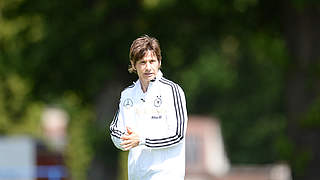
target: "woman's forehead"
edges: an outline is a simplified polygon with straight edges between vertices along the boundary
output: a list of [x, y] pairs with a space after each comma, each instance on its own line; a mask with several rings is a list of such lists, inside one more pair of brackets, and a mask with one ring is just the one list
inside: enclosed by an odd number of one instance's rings
[[147, 50], [144, 55], [143, 58], [139, 59], [142, 60], [149, 60], [153, 59], [157, 60], [157, 57], [155, 52], [151, 50]]

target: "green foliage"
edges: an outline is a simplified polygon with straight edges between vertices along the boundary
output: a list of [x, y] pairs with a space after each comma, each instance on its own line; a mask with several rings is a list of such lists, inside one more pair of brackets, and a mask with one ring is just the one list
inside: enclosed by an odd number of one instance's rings
[[128, 151], [126, 151], [122, 152], [124, 151], [120, 152], [118, 165], [119, 166], [118, 169], [118, 180], [127, 180], [128, 178], [128, 169], [127, 171], [128, 163]]
[[[199, 60], [195, 61], [195, 65], [192, 66], [183, 73], [182, 78], [182, 82], [184, 85], [185, 91], [188, 92], [188, 104], [191, 109], [196, 109], [196, 106], [199, 105], [196, 100], [200, 97], [210, 89], [214, 90], [214, 92], [218, 93], [222, 93], [227, 90], [231, 89], [234, 85], [237, 76], [235, 71], [232, 68], [232, 64], [220, 55], [214, 52], [208, 48], [203, 50], [202, 54], [200, 55]], [[202, 98], [207, 98], [206, 96]]]
[[[218, 116], [221, 121], [229, 156], [233, 163], [268, 163], [289, 158], [298, 152], [292, 142], [285, 136], [288, 120], [285, 116], [284, 104], [286, 95], [285, 88], [287, 70], [292, 66], [283, 34], [279, 11], [280, 4], [276, 1], [250, 0], [214, 0], [189, 0], [185, 1], [171, 0], [152, 0], [132, 1], [128, 0], [98, 1], [71, 0], [66, 1], [18, 0], [0, 0], [0, 134], [26, 133], [42, 138], [40, 121], [43, 108], [48, 105], [55, 105], [66, 110], [70, 116], [69, 133], [69, 144], [66, 152], [67, 164], [74, 179], [85, 179], [88, 168], [93, 157], [97, 156], [110, 166], [116, 163], [117, 153], [112, 147], [109, 136], [105, 137], [105, 129], [95, 122], [93, 107], [103, 88], [111, 88], [112, 83], [127, 84], [137, 77], [127, 74], [129, 44], [138, 36], [145, 34], [157, 37], [160, 41], [163, 53], [162, 68], [165, 76], [179, 83], [186, 92], [189, 114], [199, 113]], [[300, 125], [308, 130], [319, 126], [319, 100], [316, 100], [301, 119]], [[306, 1], [294, 0], [292, 5], [303, 10], [307, 5], [316, 4], [315, 0]], [[319, 64], [310, 73], [310, 87], [317, 81]], [[311, 155], [302, 152], [298, 164], [302, 167]], [[104, 119], [110, 119], [107, 123], [113, 118], [111, 114]]]
[[310, 147], [303, 147], [303, 149], [300, 147], [296, 147], [294, 154], [295, 157], [291, 159], [291, 164], [296, 176], [301, 178], [302, 177], [304, 176], [309, 163], [314, 157], [313, 156], [312, 149], [311, 151]]
[[87, 179], [87, 169], [89, 168], [93, 155], [93, 151], [90, 145], [90, 128], [94, 118], [93, 112], [92, 112], [91, 108], [81, 105], [81, 100], [75, 94], [70, 92], [62, 96], [61, 102], [61, 106], [64, 107], [71, 116], [70, 121], [68, 132], [69, 132], [68, 141], [68, 145], [66, 153], [66, 162], [71, 172], [72, 179], [76, 179], [83, 180]]
[[7, 74], [0, 76], [1, 81], [0, 88], [0, 133], [5, 134], [20, 133], [31, 134], [37, 137], [41, 136], [41, 131], [39, 125], [40, 117], [43, 105], [42, 102], [30, 101], [30, 88], [28, 83], [22, 78], [16, 74]]
[[275, 148], [277, 153], [278, 151], [279, 156], [286, 160], [290, 160], [293, 156], [294, 158], [294, 151], [295, 147], [294, 146], [294, 142], [286, 135], [282, 132], [284, 134], [279, 135], [276, 140], [275, 143]]
[[300, 120], [299, 123], [301, 127], [307, 129], [312, 130], [316, 130], [316, 131], [320, 129], [320, 98], [317, 98], [314, 102], [309, 109]]

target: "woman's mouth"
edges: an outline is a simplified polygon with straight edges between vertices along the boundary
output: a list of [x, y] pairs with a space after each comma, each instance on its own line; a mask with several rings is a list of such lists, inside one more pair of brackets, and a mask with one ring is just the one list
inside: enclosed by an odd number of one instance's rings
[[149, 77], [153, 75], [153, 73], [144, 73], [144, 75]]

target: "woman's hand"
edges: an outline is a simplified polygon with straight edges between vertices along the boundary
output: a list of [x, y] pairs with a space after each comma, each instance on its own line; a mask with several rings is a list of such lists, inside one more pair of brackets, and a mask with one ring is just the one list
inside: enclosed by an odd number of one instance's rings
[[120, 144], [125, 151], [130, 150], [130, 149], [135, 147], [139, 145], [140, 139], [139, 140], [139, 135], [133, 131], [132, 130], [130, 127], [126, 127], [127, 131], [127, 134], [124, 135], [120, 138], [124, 141], [121, 143]]

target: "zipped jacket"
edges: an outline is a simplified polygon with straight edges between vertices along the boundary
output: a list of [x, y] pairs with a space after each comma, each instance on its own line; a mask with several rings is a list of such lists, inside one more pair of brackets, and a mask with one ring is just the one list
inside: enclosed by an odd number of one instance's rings
[[132, 85], [122, 91], [118, 110], [110, 126], [111, 138], [116, 147], [123, 150], [120, 144], [123, 141], [119, 138], [126, 133], [126, 127], [129, 127], [140, 136], [140, 143], [137, 147], [130, 149], [128, 157], [128, 174], [129, 180], [162, 180], [166, 179], [171, 180], [183, 180], [185, 173], [185, 137], [188, 119], [187, 114], [185, 97], [184, 93], [180, 86], [173, 82], [164, 78], [160, 69], [155, 80], [150, 81], [147, 92], [143, 93], [139, 79]]

